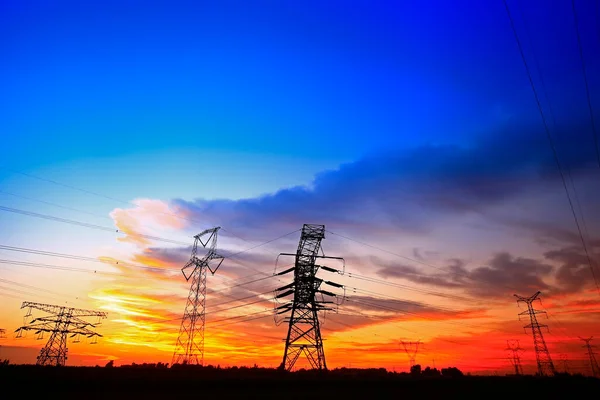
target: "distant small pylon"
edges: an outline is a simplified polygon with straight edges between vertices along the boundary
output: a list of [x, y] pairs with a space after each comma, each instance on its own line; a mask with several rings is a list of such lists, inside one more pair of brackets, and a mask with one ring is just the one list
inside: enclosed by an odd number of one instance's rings
[[562, 364], [563, 368], [563, 372], [566, 374], [570, 374], [569, 361], [566, 355], [565, 354], [561, 354], [560, 356], [560, 360]]
[[587, 348], [587, 354], [589, 357], [592, 376], [596, 377], [600, 377], [600, 369], [598, 365], [597, 361], [595, 357], [595, 353], [593, 351], [593, 347], [591, 344], [593, 337], [585, 338], [581, 338], [580, 336], [580, 339], [586, 343], [583, 347]]
[[401, 341], [401, 342], [406, 353], [409, 359], [410, 368], [412, 369], [416, 362], [416, 355], [418, 352], [419, 346], [421, 343], [419, 339], [418, 341], [414, 342], [409, 342]]
[[519, 344], [519, 340], [507, 340], [507, 346], [506, 350], [508, 350], [512, 352], [509, 358], [510, 361], [515, 370], [515, 375], [522, 375], [523, 373], [522, 367], [519, 354], [522, 350]]

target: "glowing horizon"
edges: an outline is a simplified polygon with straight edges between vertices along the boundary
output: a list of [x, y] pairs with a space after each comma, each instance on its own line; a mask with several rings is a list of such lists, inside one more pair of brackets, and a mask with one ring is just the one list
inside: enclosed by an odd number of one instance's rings
[[[189, 2], [142, 7], [130, 2], [105, 1], [100, 5], [67, 0], [58, 4], [26, 4], [9, 0], [0, 5], [1, 51], [6, 61], [0, 68], [0, 318], [7, 337], [0, 340], [0, 359], [32, 364], [43, 343], [30, 336], [16, 340], [13, 331], [23, 324], [23, 300], [108, 312], [108, 318], [97, 328], [99, 343], [69, 343], [67, 366], [170, 362], [190, 287], [180, 270], [189, 259], [195, 233], [220, 225], [218, 248], [226, 259], [216, 274], [207, 278], [205, 364], [278, 367], [282, 357], [286, 327], [273, 317], [273, 290], [290, 282], [290, 275], [272, 277], [293, 261], [277, 257], [278, 253], [295, 253], [303, 223], [325, 224], [324, 253], [346, 259], [344, 276], [321, 270], [320, 277], [345, 285], [345, 302], [322, 318], [327, 366], [408, 370], [409, 362], [400, 341], [422, 341], [416, 360], [421, 366], [457, 367], [466, 373], [511, 373], [506, 341], [519, 339], [525, 373], [535, 372], [533, 342], [514, 295], [529, 296], [540, 290], [545, 340], [559, 372], [567, 358], [571, 372], [589, 373], [582, 337], [600, 337], [600, 207], [598, 134], [600, 79], [600, 40], [592, 6], [578, 1], [579, 19], [575, 27], [570, 3], [549, 6], [542, 0], [522, 4], [509, 0], [512, 22], [503, 3], [422, 1], [411, 4], [315, 2], [265, 4]], [[340, 269], [344, 266], [331, 259], [329, 267]]]

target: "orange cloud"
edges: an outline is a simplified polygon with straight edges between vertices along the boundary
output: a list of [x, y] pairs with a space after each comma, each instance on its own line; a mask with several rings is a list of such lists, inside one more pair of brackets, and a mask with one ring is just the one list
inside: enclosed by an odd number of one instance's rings
[[161, 228], [174, 229], [181, 229], [185, 227], [184, 219], [178, 216], [169, 204], [160, 200], [148, 199], [138, 199], [133, 201], [135, 207], [126, 209], [118, 208], [114, 209], [110, 214], [119, 232], [123, 233], [127, 236], [117, 239], [120, 241], [132, 243], [141, 246], [148, 246], [152, 241], [143, 236], [142, 226], [149, 224], [157, 225]]

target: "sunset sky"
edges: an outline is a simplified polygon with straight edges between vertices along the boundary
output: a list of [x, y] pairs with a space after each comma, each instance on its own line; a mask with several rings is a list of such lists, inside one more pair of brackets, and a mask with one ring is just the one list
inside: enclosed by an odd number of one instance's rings
[[[600, 349], [600, 291], [592, 275], [600, 282], [600, 162], [596, 140], [600, 130], [600, 10], [593, 0], [576, 0], [576, 22], [570, 1], [507, 0], [518, 42], [502, 0], [404, 1], [192, 1], [9, 1], [0, 4], [0, 258], [0, 324], [7, 336], [0, 340], [0, 359], [32, 364], [48, 336], [14, 338], [27, 311], [20, 304], [27, 301], [106, 311], [98, 343], [69, 343], [68, 365], [97, 365], [171, 361], [189, 287], [180, 270], [190, 256], [194, 233], [220, 225], [218, 249], [226, 261], [207, 284], [205, 364], [279, 366], [287, 328], [273, 319], [273, 290], [290, 282], [291, 275], [271, 276], [294, 260], [277, 254], [296, 252], [302, 223], [325, 224], [324, 253], [346, 259], [344, 276], [321, 271], [319, 276], [346, 285], [344, 302], [321, 318], [328, 367], [380, 367], [407, 372], [409, 363], [400, 341], [422, 341], [416, 361], [423, 366], [456, 366], [467, 373], [510, 373], [506, 340], [520, 340], [524, 372], [535, 373], [533, 342], [513, 293], [528, 297], [540, 289], [545, 338], [557, 370], [590, 373], [581, 337], [595, 336]], [[543, 113], [542, 118], [528, 74], [528, 69]], [[343, 268], [339, 261], [327, 261], [330, 267]]]

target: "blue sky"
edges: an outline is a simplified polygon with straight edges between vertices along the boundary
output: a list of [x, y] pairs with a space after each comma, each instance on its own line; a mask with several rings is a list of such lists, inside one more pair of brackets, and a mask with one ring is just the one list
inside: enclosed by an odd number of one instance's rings
[[[252, 241], [267, 240], [310, 223], [324, 223], [333, 230], [412, 256], [417, 249], [441, 266], [453, 269], [455, 258], [463, 261], [467, 272], [493, 285], [497, 280], [526, 291], [542, 277], [552, 293], [578, 294], [591, 283], [569, 206], [503, 1], [426, 1], [183, 2], [101, 1], [4, 1], [0, 6], [0, 184], [0, 205], [185, 241], [202, 228], [219, 225]], [[570, 1], [508, 1], [518, 35], [569, 185], [572, 176], [577, 193], [568, 186], [578, 215], [586, 218], [585, 234], [593, 259], [600, 258], [599, 168]], [[115, 235], [4, 212], [0, 212], [0, 244], [93, 256], [169, 259], [171, 252], [155, 242], [152, 246], [115, 241]], [[575, 1], [595, 126], [600, 129], [600, 14], [594, 1]], [[359, 271], [418, 284], [407, 265], [390, 264], [390, 258], [375, 260], [372, 253], [329, 238], [328, 250], [353, 258]], [[199, 222], [157, 220], [154, 207], [163, 207]], [[446, 289], [458, 284], [445, 275], [432, 275], [430, 287]], [[225, 246], [235, 250], [249, 246], [225, 234]], [[479, 297], [482, 288], [465, 286], [459, 290]], [[41, 285], [53, 276], [46, 271], [34, 279]], [[507, 295], [497, 287], [483, 294], [490, 297]], [[78, 292], [97, 286], [93, 279], [87, 279]], [[49, 262], [33, 255], [20, 255], [30, 261]], [[70, 291], [63, 281], [56, 286]], [[286, 244], [295, 248], [296, 237]], [[81, 262], [63, 261], [73, 267]]]
[[[504, 175], [521, 178], [532, 159], [549, 172], [552, 168], [551, 152], [503, 3], [427, 1], [413, 4], [393, 2], [335, 3], [312, 2], [221, 3], [193, 2], [158, 3], [151, 7], [142, 2], [105, 2], [96, 5], [64, 2], [3, 2], [1, 50], [8, 61], [1, 66], [0, 128], [3, 142], [0, 176], [5, 190], [104, 215], [136, 198], [179, 199], [189, 201], [254, 199], [288, 188], [327, 188], [326, 200], [347, 198], [344, 189], [363, 187], [351, 209], [362, 209], [362, 201], [381, 184], [390, 189], [418, 183], [423, 189], [448, 178], [457, 185], [471, 178], [505, 179]], [[591, 168], [593, 140], [570, 2], [542, 7], [546, 2], [509, 2], [519, 36], [562, 161], [569, 167]], [[600, 45], [592, 2], [577, 2], [582, 42], [595, 114], [598, 102]], [[122, 200], [121, 204], [14, 173], [18, 170]], [[506, 188], [500, 185], [480, 199], [498, 203]], [[404, 218], [383, 207], [381, 220], [393, 221]], [[283, 191], [281, 209], [293, 212]], [[5, 195], [6, 205], [26, 204]], [[520, 189], [529, 179], [524, 179], [510, 189]], [[456, 161], [463, 153], [476, 159]], [[553, 177], [552, 188], [561, 187]], [[29, 202], [38, 210], [48, 208]]]
[[[3, 64], [2, 130], [10, 142], [7, 164], [30, 168], [54, 163], [84, 160], [93, 164], [97, 159], [170, 154], [171, 160], [225, 156], [228, 165], [235, 165], [238, 153], [277, 158], [297, 158], [325, 166], [355, 159], [383, 148], [412, 146], [429, 142], [469, 144], [474, 136], [490, 134], [509, 118], [539, 123], [531, 92], [502, 3], [428, 1], [409, 6], [395, 2], [341, 3], [303, 2], [301, 6], [275, 2], [249, 4], [231, 3], [176, 2], [147, 7], [144, 2], [106, 2], [96, 5], [62, 2], [4, 2], [2, 51], [9, 62]], [[555, 7], [527, 7], [515, 1], [513, 13], [527, 51], [529, 45], [519, 10], [528, 18], [528, 29], [558, 118], [564, 122], [563, 107], [573, 103], [584, 113], [585, 95], [568, 1]], [[580, 2], [584, 47], [589, 65], [598, 68], [598, 39], [595, 34], [591, 3]]]

